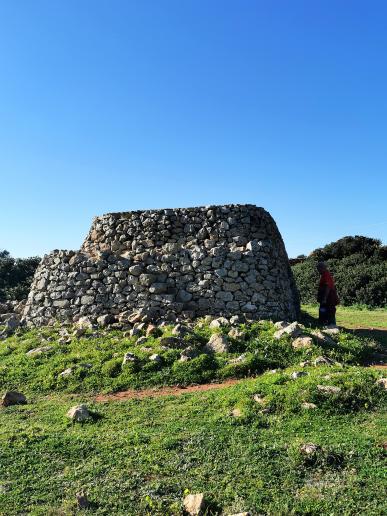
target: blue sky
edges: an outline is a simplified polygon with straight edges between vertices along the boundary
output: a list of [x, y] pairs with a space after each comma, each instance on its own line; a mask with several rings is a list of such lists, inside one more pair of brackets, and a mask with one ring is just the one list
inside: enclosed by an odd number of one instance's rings
[[40, 255], [53, 249], [78, 249], [95, 215], [112, 211], [232, 203], [252, 203], [266, 208], [275, 217], [290, 256], [305, 253], [345, 235], [363, 234], [387, 240], [387, 6], [386, 2], [346, 0], [283, 1], [269, 0], [62, 0], [19, 0], [10, 2], [0, 1], [0, 188], [1, 193], [0, 246], [16, 256]]

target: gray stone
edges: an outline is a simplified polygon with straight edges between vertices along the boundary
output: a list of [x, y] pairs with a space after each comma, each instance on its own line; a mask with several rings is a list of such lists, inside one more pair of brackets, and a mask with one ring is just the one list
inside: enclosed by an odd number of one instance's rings
[[25, 395], [19, 392], [15, 391], [8, 391], [2, 396], [2, 400], [1, 405], [5, 407], [12, 406], [10, 405], [26, 404], [27, 402]]
[[32, 356], [37, 356], [46, 353], [50, 352], [53, 348], [52, 346], [40, 346], [42, 347], [35, 348], [27, 352], [26, 355], [31, 357]]
[[124, 365], [128, 363], [133, 363], [137, 361], [137, 356], [130, 352], [126, 352], [128, 353], [125, 353], [122, 364]]
[[274, 338], [279, 340], [282, 336], [287, 335], [294, 338], [300, 336], [302, 332], [303, 327], [298, 323], [294, 322], [289, 325], [281, 329], [277, 330], [274, 334]]
[[317, 385], [317, 390], [323, 393], [328, 394], [338, 394], [341, 392], [341, 388], [336, 386], [326, 385]]
[[92, 416], [87, 406], [83, 404], [71, 407], [67, 413], [67, 417], [71, 419], [72, 421], [81, 423], [86, 421], [92, 418]]
[[205, 346], [204, 351], [212, 353], [212, 352], [219, 353], [228, 352], [229, 350], [229, 342], [226, 336], [219, 334], [213, 334], [210, 339]]
[[205, 499], [203, 493], [198, 493], [196, 494], [188, 494], [184, 499], [183, 503], [184, 511], [190, 516], [199, 516], [203, 514], [205, 509]]
[[301, 336], [292, 341], [292, 347], [295, 349], [300, 349], [311, 348], [313, 344], [313, 340], [311, 337], [307, 336]]
[[98, 317], [97, 320], [98, 325], [102, 327], [105, 327], [116, 322], [116, 318], [111, 314], [105, 314]]

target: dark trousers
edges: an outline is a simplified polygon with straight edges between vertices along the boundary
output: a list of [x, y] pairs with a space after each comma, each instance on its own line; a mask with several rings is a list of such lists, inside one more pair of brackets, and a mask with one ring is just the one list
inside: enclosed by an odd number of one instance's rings
[[336, 306], [334, 305], [324, 304], [320, 304], [319, 313], [319, 323], [322, 325], [327, 325], [336, 324]]

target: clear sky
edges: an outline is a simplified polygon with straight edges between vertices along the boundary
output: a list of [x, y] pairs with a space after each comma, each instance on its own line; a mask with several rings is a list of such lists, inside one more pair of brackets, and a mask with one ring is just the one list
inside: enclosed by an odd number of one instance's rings
[[387, 2], [367, 0], [136, 0], [0, 0], [0, 248], [8, 249], [14, 256], [40, 255], [53, 249], [78, 249], [95, 215], [112, 211], [232, 203], [252, 203], [266, 208], [275, 217], [290, 256], [305, 253], [345, 235], [363, 234], [387, 240]]

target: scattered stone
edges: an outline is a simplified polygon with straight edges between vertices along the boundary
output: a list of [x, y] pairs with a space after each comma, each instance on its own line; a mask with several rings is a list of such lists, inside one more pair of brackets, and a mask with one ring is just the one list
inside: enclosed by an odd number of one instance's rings
[[203, 493], [196, 494], [190, 494], [185, 497], [183, 503], [184, 509], [186, 513], [190, 516], [200, 516], [204, 512], [205, 508], [205, 499]]
[[233, 328], [229, 331], [228, 335], [229, 337], [234, 339], [237, 340], [241, 340], [245, 339], [246, 335], [246, 332], [238, 328]]
[[241, 354], [241, 355], [235, 358], [230, 360], [229, 363], [232, 364], [240, 363], [246, 360], [246, 354]]
[[81, 510], [89, 508], [90, 504], [86, 494], [82, 491], [83, 492], [76, 493], [76, 500], [78, 509], [82, 509]]
[[326, 385], [317, 385], [317, 389], [321, 392], [328, 394], [337, 394], [341, 392], [341, 388], [336, 386]]
[[72, 335], [77, 338], [81, 337], [82, 336], [86, 333], [86, 328], [80, 327], [82, 328], [77, 328], [73, 331]]
[[184, 342], [181, 338], [170, 336], [172, 337], [161, 337], [159, 342], [162, 347], [176, 348], [179, 349], [184, 347]]
[[149, 360], [157, 363], [160, 364], [162, 363], [162, 357], [158, 354], [152, 354], [149, 358]]
[[219, 317], [211, 321], [210, 325], [208, 326], [212, 329], [220, 328], [229, 325], [229, 320], [223, 317]]
[[181, 338], [188, 334], [192, 333], [192, 330], [186, 325], [179, 323], [173, 328], [172, 333], [173, 335]]
[[381, 378], [376, 381], [377, 385], [378, 385], [386, 390], [387, 390], [387, 377], [383, 378]]
[[331, 359], [327, 357], [323, 356], [319, 356], [313, 362], [315, 366], [324, 365], [332, 366], [335, 362]]
[[204, 351], [210, 353], [221, 353], [228, 352], [229, 350], [229, 342], [226, 336], [219, 334], [213, 334], [210, 339], [207, 343], [204, 348]]
[[26, 354], [28, 356], [37, 356], [48, 352], [52, 350], [54, 348], [51, 346], [42, 346], [28, 351]]
[[126, 352], [123, 359], [122, 365], [124, 365], [128, 363], [132, 363], [137, 361], [137, 359], [136, 355], [130, 352]]
[[301, 445], [299, 449], [302, 454], [307, 455], [312, 455], [318, 452], [321, 448], [320, 446], [313, 443], [308, 443]]
[[323, 333], [329, 335], [336, 335], [340, 333], [340, 329], [336, 326], [332, 326], [334, 327], [328, 327], [323, 329]]
[[282, 336], [286, 335], [290, 335], [288, 336], [295, 338], [301, 335], [303, 327], [297, 322], [294, 322], [283, 328], [278, 330], [274, 333], [274, 338], [279, 340]]
[[249, 512], [242, 512], [240, 513], [236, 513], [229, 516], [251, 516], [251, 513]]
[[145, 344], [148, 340], [148, 337], [144, 336], [142, 336], [138, 338], [136, 342], [136, 345], [141, 345]]
[[300, 367], [304, 367], [303, 368], [311, 365], [311, 362], [307, 360], [308, 361], [303, 361], [299, 363]]
[[7, 391], [2, 397], [2, 401], [1, 405], [4, 407], [7, 407], [12, 405], [25, 404], [27, 403], [27, 400], [24, 394], [21, 393], [16, 391]]
[[237, 408], [235, 408], [231, 411], [231, 415], [236, 418], [237, 418], [242, 416], [242, 412], [241, 409]]
[[138, 311], [137, 311], [133, 313], [128, 317], [128, 321], [133, 324], [139, 322], [141, 322], [142, 318], [142, 314]]
[[84, 317], [80, 317], [75, 323], [75, 326], [78, 328], [87, 329], [91, 329], [93, 328], [93, 324], [90, 318], [86, 316], [82, 316]]
[[77, 422], [83, 422], [90, 419], [92, 416], [87, 406], [82, 404], [73, 407], [69, 409], [67, 413], [67, 417], [69, 417], [72, 421]]
[[293, 379], [296, 379], [300, 377], [306, 376], [308, 373], [304, 371], [295, 371], [289, 376]]
[[274, 326], [277, 330], [280, 330], [285, 328], [289, 326], [290, 323], [285, 321], [279, 321], [275, 323]]
[[66, 369], [62, 372], [59, 375], [59, 376], [64, 378], [69, 376], [72, 375], [73, 371], [73, 369], [72, 368], [68, 368]]
[[266, 402], [264, 397], [263, 397], [259, 394], [254, 394], [253, 399], [255, 402], [261, 405], [264, 405]]
[[158, 329], [154, 324], [150, 324], [147, 326], [146, 333], [146, 337], [148, 337], [157, 333]]
[[181, 362], [185, 362], [191, 360], [196, 357], [197, 357], [199, 353], [198, 353], [197, 349], [191, 346], [189, 346], [181, 353], [179, 361]]
[[331, 347], [337, 347], [337, 343], [330, 337], [326, 335], [320, 331], [314, 331], [313, 330], [312, 335], [317, 342], [321, 345], [323, 346], [325, 345]]
[[116, 322], [116, 318], [111, 314], [105, 314], [98, 317], [97, 320], [98, 325], [102, 327], [105, 327]]
[[295, 349], [300, 349], [311, 348], [313, 344], [313, 340], [311, 337], [307, 336], [301, 336], [292, 341], [292, 347]]
[[306, 410], [310, 410], [317, 409], [317, 405], [313, 403], [309, 402], [303, 402], [301, 405], [302, 409]]
[[242, 324], [244, 321], [244, 317], [239, 314], [232, 316], [229, 321], [231, 325], [233, 325]]

